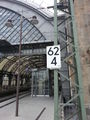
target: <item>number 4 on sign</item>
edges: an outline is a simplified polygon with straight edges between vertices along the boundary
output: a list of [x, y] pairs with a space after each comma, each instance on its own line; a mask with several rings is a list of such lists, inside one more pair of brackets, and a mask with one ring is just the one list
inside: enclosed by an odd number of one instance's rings
[[47, 53], [47, 68], [52, 69], [60, 69], [61, 67], [61, 58], [60, 45], [57, 45], [53, 46], [48, 46], [46, 50], [47, 51], [46, 55]]

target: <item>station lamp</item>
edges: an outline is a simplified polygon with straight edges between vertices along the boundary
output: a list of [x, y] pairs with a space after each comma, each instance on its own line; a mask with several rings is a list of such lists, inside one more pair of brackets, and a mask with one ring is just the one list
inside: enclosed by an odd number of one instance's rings
[[9, 18], [5, 25], [6, 26], [9, 28], [10, 26], [12, 29], [13, 25], [13, 21], [10, 19]]

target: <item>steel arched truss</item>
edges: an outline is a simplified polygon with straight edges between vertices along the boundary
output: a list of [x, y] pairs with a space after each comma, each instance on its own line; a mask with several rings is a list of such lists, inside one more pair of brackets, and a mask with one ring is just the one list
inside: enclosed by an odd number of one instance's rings
[[[20, 14], [13, 11], [9, 9], [3, 8], [5, 7], [0, 7], [0, 38], [1, 40], [5, 40], [9, 42], [11, 44], [19, 44], [20, 38], [20, 20], [21, 16]], [[44, 37], [44, 36], [34, 24], [32, 24], [30, 20], [27, 20], [30, 18], [27, 18], [23, 17], [22, 24], [22, 44], [29, 43], [37, 41], [43, 41], [47, 39]], [[7, 27], [6, 24], [8, 20], [11, 20], [13, 25], [12, 27]]]

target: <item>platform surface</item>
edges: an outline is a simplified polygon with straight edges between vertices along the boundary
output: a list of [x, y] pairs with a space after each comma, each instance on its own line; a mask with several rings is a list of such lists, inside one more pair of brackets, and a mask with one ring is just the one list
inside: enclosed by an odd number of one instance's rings
[[51, 98], [47, 96], [40, 96], [34, 97], [28, 96], [24, 98], [19, 101], [19, 117], [15, 117], [15, 111], [16, 107], [15, 109], [16, 104], [15, 102], [5, 107], [1, 108], [0, 109], [0, 120], [35, 120], [40, 113], [43, 109], [44, 108], [46, 108], [39, 119], [40, 120], [54, 120], [54, 102], [53, 98]]

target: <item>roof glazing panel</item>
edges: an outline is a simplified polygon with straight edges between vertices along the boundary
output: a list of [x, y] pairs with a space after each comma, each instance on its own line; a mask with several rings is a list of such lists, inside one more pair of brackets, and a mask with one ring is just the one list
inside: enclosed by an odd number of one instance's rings
[[[20, 23], [21, 15], [15, 12], [5, 8], [2, 8], [1, 6], [0, 10], [0, 14], [1, 12], [0, 17], [0, 40], [5, 40], [9, 42], [7, 43], [14, 44], [19, 44], [20, 38], [20, 30], [21, 26], [20, 28], [21, 22]], [[35, 25], [30, 22], [27, 18], [23, 17], [22, 22], [22, 44], [28, 43], [32, 43], [36, 41], [44, 41], [46, 39], [43, 35]], [[11, 20], [12, 22], [12, 27], [8, 27], [6, 24], [8, 20]]]

